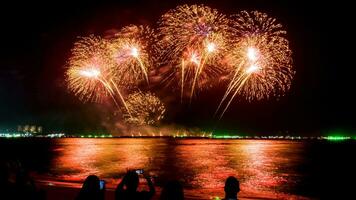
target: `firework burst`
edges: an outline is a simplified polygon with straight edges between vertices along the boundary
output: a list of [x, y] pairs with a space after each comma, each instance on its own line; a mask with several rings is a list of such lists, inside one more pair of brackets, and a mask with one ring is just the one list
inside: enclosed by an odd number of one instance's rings
[[294, 74], [292, 67], [292, 63], [291, 52], [288, 41], [285, 37], [286, 31], [282, 30], [282, 25], [277, 23], [275, 19], [269, 18], [266, 14], [255, 11], [250, 13], [244, 11], [234, 17], [233, 24], [235, 28], [235, 33], [238, 39], [235, 42], [235, 46], [228, 56], [230, 64], [232, 68], [231, 81], [218, 107], [217, 112], [228, 98], [230, 98], [227, 102], [219, 118], [221, 118], [237, 94], [238, 95], [245, 97], [248, 101], [266, 99], [272, 96], [277, 97], [284, 94], [290, 87], [292, 78]]
[[79, 97], [83, 101], [88, 101], [101, 102], [105, 97], [110, 96], [118, 108], [120, 107], [116, 99], [116, 95], [119, 96], [122, 103], [125, 107], [128, 113], [130, 113], [127, 107], [124, 99], [114, 80], [115, 78], [115, 71], [114, 64], [110, 58], [110, 52], [108, 51], [109, 45], [108, 41], [94, 36], [87, 37], [83, 37], [73, 45], [72, 56], [71, 56], [68, 63], [69, 67], [66, 73], [69, 90]]
[[167, 77], [164, 81], [177, 83], [180, 87], [182, 98], [185, 89], [190, 90], [189, 95], [191, 100], [196, 88], [202, 89], [211, 85], [213, 81], [223, 70], [220, 64], [221, 58], [224, 56], [228, 46], [227, 40], [230, 35], [228, 20], [225, 15], [221, 14], [216, 10], [206, 6], [200, 5], [183, 5], [169, 11], [161, 17], [159, 24], [159, 38], [161, 39], [158, 44], [160, 51], [160, 59], [163, 65], [168, 65], [172, 69]]
[[165, 112], [165, 107], [158, 97], [154, 96], [153, 94], [149, 93], [135, 92], [137, 93], [130, 94], [128, 97], [127, 101], [127, 105], [130, 111], [131, 111], [131, 115], [127, 114], [129, 113], [124, 113], [124, 118], [126, 122], [127, 123], [139, 125], [153, 125], [157, 123], [162, 119], [163, 119]]
[[127, 87], [131, 87], [138, 84], [140, 81], [144, 80], [149, 83], [148, 75], [148, 71], [152, 64], [153, 60], [153, 53], [150, 48], [155, 40], [155, 35], [152, 29], [148, 27], [144, 26], [135, 26], [134, 25], [125, 27], [112, 39], [110, 47], [111, 57], [114, 62], [116, 66], [116, 72], [119, 78], [116, 81], [119, 85]]
[[108, 58], [107, 49], [108, 45], [107, 41], [100, 38], [100, 37], [91, 36], [87, 37], [82, 37], [74, 44], [74, 48], [72, 50], [72, 55], [69, 60], [68, 65], [69, 67], [66, 74], [69, 89], [83, 101], [88, 101], [101, 102], [107, 95], [112, 94], [112, 88], [108, 86], [107, 80], [112, 77], [112, 73], [111, 62]]

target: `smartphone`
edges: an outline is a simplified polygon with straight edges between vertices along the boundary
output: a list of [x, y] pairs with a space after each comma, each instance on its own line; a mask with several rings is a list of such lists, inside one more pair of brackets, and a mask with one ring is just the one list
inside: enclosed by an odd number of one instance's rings
[[100, 182], [100, 190], [103, 190], [105, 187], [105, 181], [104, 180], [100, 180], [99, 184]]
[[144, 172], [144, 170], [142, 169], [137, 169], [136, 172], [138, 174], [143, 174]]

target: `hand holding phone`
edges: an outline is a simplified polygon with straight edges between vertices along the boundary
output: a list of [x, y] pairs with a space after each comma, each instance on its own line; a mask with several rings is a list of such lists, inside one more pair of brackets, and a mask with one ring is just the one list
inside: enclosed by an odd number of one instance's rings
[[100, 183], [100, 190], [106, 189], [105, 188], [105, 181], [104, 180], [100, 180], [99, 185]]
[[144, 173], [144, 170], [142, 169], [139, 169], [135, 170], [138, 175], [139, 173], [139, 175]]

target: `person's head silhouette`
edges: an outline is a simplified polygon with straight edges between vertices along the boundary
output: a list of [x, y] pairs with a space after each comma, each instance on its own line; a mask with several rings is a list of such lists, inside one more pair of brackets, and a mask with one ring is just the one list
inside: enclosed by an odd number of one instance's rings
[[225, 192], [225, 199], [232, 198], [237, 198], [237, 194], [240, 190], [239, 182], [235, 177], [231, 176], [226, 179], [224, 190]]
[[100, 199], [104, 198], [101, 196], [103, 196], [100, 189], [100, 181], [98, 177], [94, 175], [89, 175], [84, 182], [77, 199], [83, 200], [88, 199]]
[[139, 182], [139, 178], [137, 173], [134, 171], [128, 171], [126, 175], [125, 176], [125, 181], [126, 189], [129, 191], [135, 192], [137, 190]]
[[183, 200], [184, 198], [184, 193], [183, 188], [179, 181], [169, 181], [164, 187], [161, 193], [160, 200]]

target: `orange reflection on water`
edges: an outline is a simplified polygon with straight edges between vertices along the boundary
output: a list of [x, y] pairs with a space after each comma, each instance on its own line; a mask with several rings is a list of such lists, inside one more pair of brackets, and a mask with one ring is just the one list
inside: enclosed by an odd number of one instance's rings
[[[283, 187], [284, 184], [287, 184], [286, 175], [278, 171], [279, 169], [284, 166], [290, 165], [289, 159], [285, 154], [289, 147], [290, 142], [259, 140], [250, 140], [248, 141], [244, 141], [234, 148], [240, 158], [236, 158], [240, 162], [236, 164], [241, 166], [235, 168], [239, 169], [241, 176], [241, 188], [244, 194], [248, 196], [275, 198], [279, 199], [287, 198], [285, 194], [279, 192], [279, 188]], [[290, 195], [288, 198], [292, 198]]]
[[236, 171], [229, 166], [229, 154], [226, 150], [225, 144], [218, 140], [182, 140], [177, 147], [177, 151], [180, 155], [177, 161], [185, 165], [184, 168], [191, 168], [192, 174], [187, 177], [186, 184], [191, 187], [200, 190], [191, 191], [187, 191], [188, 195], [193, 196], [208, 197], [210, 199], [216, 196], [223, 196], [223, 191], [224, 183], [226, 178], [231, 175], [236, 175]]
[[224, 183], [227, 177], [231, 175], [236, 176], [240, 181], [242, 190], [239, 197], [270, 198], [278, 199], [295, 198], [284, 188], [291, 187], [299, 180], [295, 179], [296, 168], [302, 161], [301, 152], [302, 144], [288, 141], [238, 140], [178, 139], [65, 139], [59, 140], [54, 149], [55, 153], [51, 168], [51, 172], [46, 179], [81, 183], [89, 174], [95, 174], [104, 179], [108, 182], [108, 188], [114, 188], [127, 169], [136, 169], [141, 168], [158, 176], [156, 185], [162, 185], [166, 179], [180, 179], [184, 185], [186, 195], [197, 199], [205, 199], [224, 195]]
[[96, 158], [98, 155], [102, 156], [101, 152], [104, 147], [98, 144], [99, 140], [91, 139], [85, 140], [73, 139], [75, 140], [69, 139], [71, 140], [64, 140], [63, 146], [58, 147], [55, 151], [59, 151], [60, 155], [54, 162], [54, 165], [57, 170], [61, 172], [67, 172], [64, 174], [75, 174], [84, 175], [95, 174], [100, 173], [96, 166]]
[[132, 142], [133, 139], [114, 140], [106, 139], [81, 139], [66, 139], [57, 150], [61, 153], [54, 161], [53, 163], [55, 170], [59, 173], [57, 177], [59, 179], [72, 182], [82, 181], [86, 177], [91, 174], [97, 175], [101, 178], [104, 178], [112, 184], [117, 184], [113, 178], [118, 178], [124, 174], [129, 169], [145, 168], [152, 158], [152, 154], [153, 154], [151, 142], [147, 140], [136, 140]]

